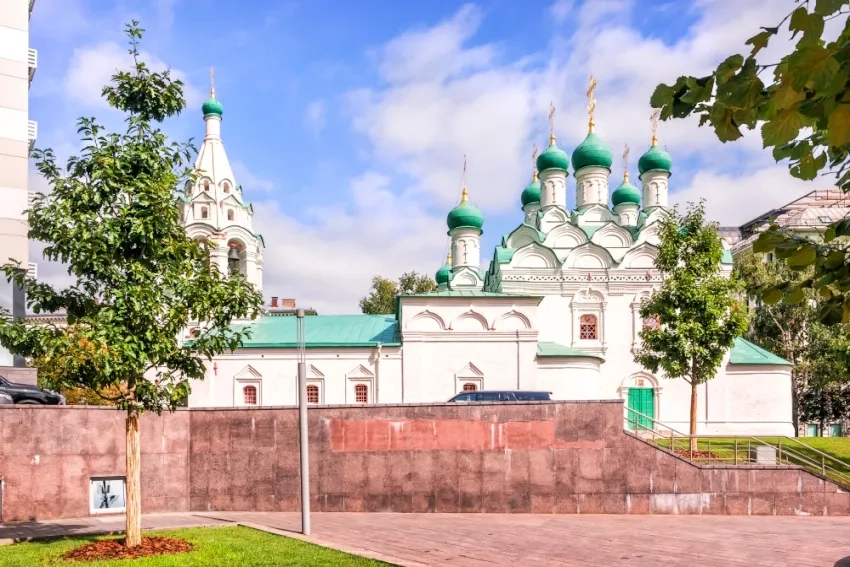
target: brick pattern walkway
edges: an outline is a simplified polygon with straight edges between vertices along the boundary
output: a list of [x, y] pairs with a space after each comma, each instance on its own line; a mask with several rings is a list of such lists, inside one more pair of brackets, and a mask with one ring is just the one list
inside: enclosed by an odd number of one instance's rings
[[[850, 518], [812, 517], [647, 516], [565, 515], [318, 513], [312, 515], [313, 534], [305, 539], [299, 533], [301, 516], [297, 513], [210, 512], [206, 513], [145, 515], [143, 525], [146, 529], [214, 525], [243, 524], [402, 566], [442, 565], [472, 567], [492, 566], [581, 566], [596, 565], [632, 567], [656, 566], [709, 567], [850, 567]], [[0, 539], [14, 537], [38, 537], [119, 531], [123, 526], [123, 517], [86, 518], [0, 527]]]

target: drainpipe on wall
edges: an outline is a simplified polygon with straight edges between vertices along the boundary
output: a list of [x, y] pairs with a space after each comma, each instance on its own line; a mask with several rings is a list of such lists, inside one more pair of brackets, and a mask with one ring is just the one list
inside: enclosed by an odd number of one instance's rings
[[520, 351], [519, 330], [515, 331], [516, 335], [516, 344], [517, 348], [516, 353], [517, 353], [516, 358], [516, 363], [517, 385], [517, 390], [521, 390], [520, 371], [521, 364], [520, 355]]
[[381, 343], [377, 343], [376, 348], [375, 371], [375, 403], [380, 403], [379, 398], [380, 370], [379, 372], [380, 364], [381, 350], [382, 346]]

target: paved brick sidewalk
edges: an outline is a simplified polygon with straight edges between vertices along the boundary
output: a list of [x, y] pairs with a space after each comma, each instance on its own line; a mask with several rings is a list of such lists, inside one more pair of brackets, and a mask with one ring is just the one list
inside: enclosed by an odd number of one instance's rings
[[[850, 567], [850, 517], [770, 517], [554, 515], [317, 513], [313, 515], [313, 533], [307, 541], [404, 566], [442, 565], [472, 567], [481, 566], [584, 566], [783, 567]], [[145, 515], [143, 521], [144, 528], [167, 528], [238, 523], [298, 538], [299, 513], [200, 513]], [[123, 526], [123, 516], [107, 518], [88, 518], [0, 527], [0, 539], [11, 537], [37, 537], [120, 531]]]

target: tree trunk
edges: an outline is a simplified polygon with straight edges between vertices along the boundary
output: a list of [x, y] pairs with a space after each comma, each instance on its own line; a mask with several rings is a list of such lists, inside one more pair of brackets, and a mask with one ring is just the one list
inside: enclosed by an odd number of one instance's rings
[[126, 419], [126, 531], [125, 546], [134, 547], [141, 544], [141, 514], [140, 449], [139, 418], [138, 409], [129, 409]]
[[696, 435], [697, 429], [697, 381], [692, 378], [691, 385], [690, 417], [690, 427], [689, 431], [690, 439], [690, 452], [696, 452], [698, 448]]

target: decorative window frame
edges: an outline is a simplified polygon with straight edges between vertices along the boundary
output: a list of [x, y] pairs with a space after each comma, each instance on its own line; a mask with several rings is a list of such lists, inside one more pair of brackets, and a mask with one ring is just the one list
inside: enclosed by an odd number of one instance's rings
[[[318, 404], [309, 404], [312, 405], [321, 405], [325, 404], [325, 375], [317, 368], [313, 364], [308, 364], [306, 370], [306, 382], [308, 386], [313, 385], [318, 387], [319, 391], [319, 400]], [[293, 380], [294, 388], [294, 395], [297, 405], [299, 396], [299, 388], [298, 377], [296, 373]]]
[[[112, 476], [94, 476], [89, 478], [89, 499], [90, 513], [94, 515], [113, 514], [122, 514], [126, 512], [126, 476], [118, 475]], [[94, 507], [95, 492], [97, 483], [104, 481], [123, 481], [124, 493], [124, 507], [104, 508], [98, 508]]]
[[[606, 318], [607, 304], [602, 293], [589, 287], [576, 293], [570, 304], [572, 323], [572, 347], [577, 348], [589, 353], [603, 356], [607, 353], [606, 328]], [[582, 315], [596, 315], [597, 323], [597, 339], [584, 340], [580, 338], [580, 320]]]
[[635, 296], [630, 306], [632, 311], [633, 333], [632, 352], [636, 351], [641, 345], [639, 334], [643, 327], [643, 319], [640, 315], [640, 310], [642, 302], [651, 296], [651, 291], [642, 291]]
[[463, 385], [468, 383], [476, 385], [477, 391], [483, 390], [483, 385], [484, 373], [477, 367], [473, 363], [469, 362], [455, 374], [455, 394], [463, 392]]
[[323, 389], [320, 383], [316, 381], [309, 381], [308, 379], [306, 386], [308, 390], [310, 387], [315, 387], [317, 391], [317, 401], [312, 403], [309, 399], [309, 391], [308, 391], [307, 396], [308, 395], [307, 403], [311, 405], [321, 405], [323, 402], [322, 396], [323, 394]]
[[366, 404], [371, 404], [375, 403], [375, 387], [374, 389], [375, 380], [374, 373], [362, 365], [359, 365], [346, 374], [346, 390], [347, 398], [351, 404], [359, 404], [363, 402], [356, 402], [356, 386], [361, 384], [367, 386], [368, 399]]

